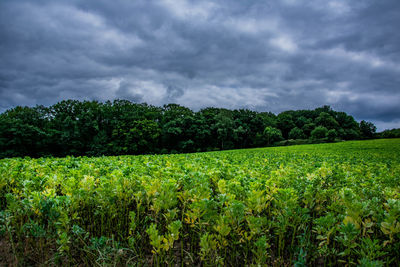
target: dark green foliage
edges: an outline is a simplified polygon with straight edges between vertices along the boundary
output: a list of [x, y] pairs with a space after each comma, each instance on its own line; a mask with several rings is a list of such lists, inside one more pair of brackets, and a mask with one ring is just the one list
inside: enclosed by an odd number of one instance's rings
[[360, 123], [360, 131], [363, 137], [368, 138], [372, 138], [376, 132], [376, 126], [370, 122], [367, 122], [363, 120]]
[[316, 125], [313, 123], [309, 123], [305, 124], [302, 128], [303, 132], [306, 136], [310, 137], [311, 135], [312, 130], [315, 129]]
[[[28, 156], [32, 157], [51, 156], [62, 157], [67, 155], [86, 156], [193, 152], [268, 146], [282, 140], [293, 139], [309, 143], [306, 139], [327, 138], [332, 142], [338, 138], [348, 140], [375, 137], [376, 127], [371, 123], [363, 121], [359, 124], [350, 116], [343, 112], [337, 112], [326, 106], [312, 110], [285, 111], [277, 115], [267, 112], [258, 112], [245, 109], [231, 110], [220, 108], [206, 108], [196, 112], [176, 104], [170, 104], [159, 107], [122, 100], [108, 101], [104, 103], [92, 101], [65, 100], [48, 107], [17, 107], [0, 114], [0, 158]], [[399, 137], [398, 131], [382, 132], [382, 137]]]
[[311, 133], [311, 137], [314, 139], [318, 139], [325, 138], [327, 136], [328, 130], [328, 129], [322, 126], [319, 126], [315, 128]]
[[305, 138], [305, 134], [304, 134], [303, 130], [299, 129], [301, 128], [296, 127], [292, 129], [289, 133], [289, 139], [303, 139]]
[[335, 129], [339, 127], [339, 125], [337, 121], [329, 114], [325, 112], [321, 112], [315, 121], [318, 126], [322, 126], [328, 129]]
[[337, 136], [337, 133], [335, 129], [332, 129], [328, 131], [326, 136], [328, 139], [328, 141], [332, 141], [330, 142], [334, 141]]
[[277, 118], [277, 125], [280, 130], [281, 130], [282, 134], [285, 139], [288, 139], [289, 132], [296, 126], [293, 121], [293, 116], [288, 112], [282, 112], [284, 113], [280, 113]]
[[283, 139], [282, 134], [280, 130], [272, 127], [266, 127], [264, 131], [264, 133], [265, 139], [268, 145], [272, 144], [275, 142], [280, 141]]
[[378, 134], [382, 138], [400, 138], [400, 128], [395, 129], [387, 130], [386, 130]]

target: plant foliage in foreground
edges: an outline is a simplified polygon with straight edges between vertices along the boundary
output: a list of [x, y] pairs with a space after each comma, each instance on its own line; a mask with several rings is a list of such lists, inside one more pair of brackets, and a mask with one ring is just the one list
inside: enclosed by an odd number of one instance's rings
[[78, 265], [163, 265], [168, 264], [191, 265], [200, 263], [204, 266], [229, 265], [239, 266], [248, 265], [296, 265], [399, 266], [400, 260], [400, 139], [392, 139], [258, 149], [189, 154], [78, 158], [0, 159], [0, 240], [9, 264], [32, 265], [49, 264]]

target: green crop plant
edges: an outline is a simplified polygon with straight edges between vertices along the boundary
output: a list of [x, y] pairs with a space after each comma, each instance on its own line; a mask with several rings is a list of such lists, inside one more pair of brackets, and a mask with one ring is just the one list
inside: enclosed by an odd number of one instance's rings
[[0, 159], [0, 241], [7, 256], [23, 266], [46, 265], [121, 266], [318, 266], [399, 266], [400, 259], [400, 139], [391, 139], [251, 149], [185, 154], [102, 157], [26, 158]]

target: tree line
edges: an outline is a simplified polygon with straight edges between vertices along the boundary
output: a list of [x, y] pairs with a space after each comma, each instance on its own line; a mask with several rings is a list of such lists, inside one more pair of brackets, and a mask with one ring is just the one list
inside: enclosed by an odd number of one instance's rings
[[276, 115], [270, 112], [260, 112], [244, 109], [205, 108], [195, 112], [188, 108], [177, 104], [170, 104], [159, 107], [144, 103], [140, 104], [124, 100], [119, 100], [103, 102], [89, 101], [65, 100], [50, 106], [23, 107], [19, 106], [0, 114], [0, 158], [28, 156], [32, 157], [49, 156], [63, 157], [68, 155], [85, 156], [193, 152], [258, 147], [271, 145], [282, 140], [318, 140], [333, 141], [338, 139], [347, 140], [373, 138], [377, 129], [372, 123], [364, 121], [358, 122], [351, 116], [343, 112], [334, 111], [331, 107], [325, 106], [311, 110], [289, 110]]
[[378, 137], [381, 138], [400, 138], [400, 128], [396, 128], [392, 129], [388, 129], [383, 131], [378, 134]]

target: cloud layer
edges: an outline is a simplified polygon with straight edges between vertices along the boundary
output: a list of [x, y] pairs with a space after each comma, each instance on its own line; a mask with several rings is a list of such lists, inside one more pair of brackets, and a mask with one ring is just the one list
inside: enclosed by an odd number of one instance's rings
[[261, 111], [278, 112], [289, 109], [313, 108], [327, 104], [338, 110], [349, 112], [358, 119], [373, 121], [381, 129], [400, 126], [400, 32], [397, 27], [400, 23], [400, 2], [396, 0], [376, 1], [328, 0], [242, 1], [139, 0], [133, 1], [115, 0], [60, 1], [40, 0], [35, 1], [5, 0], [0, 2], [0, 111], [18, 105], [52, 104], [64, 99], [106, 100], [120, 98], [157, 105], [174, 102], [196, 110], [208, 106], [255, 109]]

